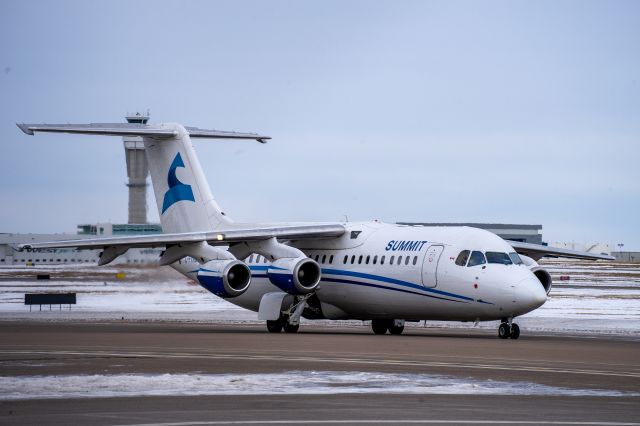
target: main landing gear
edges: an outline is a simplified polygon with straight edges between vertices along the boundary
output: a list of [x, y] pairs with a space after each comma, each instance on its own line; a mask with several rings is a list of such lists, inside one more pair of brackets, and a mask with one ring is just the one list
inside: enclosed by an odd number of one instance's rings
[[279, 333], [284, 330], [285, 333], [297, 333], [299, 329], [299, 323], [292, 324], [287, 317], [282, 316], [276, 320], [270, 320], [266, 321], [267, 329], [270, 333]]
[[403, 332], [404, 328], [404, 320], [390, 319], [373, 319], [371, 323], [372, 329], [374, 333], [379, 335], [386, 334], [388, 330], [388, 332], [393, 335], [399, 335]]
[[512, 323], [512, 318], [507, 319], [503, 321], [500, 325], [498, 331], [498, 336], [502, 339], [506, 339], [510, 338], [515, 340], [519, 338], [520, 334], [520, 330], [519, 327], [516, 323]]
[[277, 320], [266, 320], [267, 330], [271, 333], [280, 333], [283, 329], [285, 333], [297, 333], [300, 325], [300, 319], [304, 310], [307, 305], [307, 301], [313, 294], [309, 294], [305, 296], [298, 298], [298, 300], [287, 309], [282, 311], [281, 312]]

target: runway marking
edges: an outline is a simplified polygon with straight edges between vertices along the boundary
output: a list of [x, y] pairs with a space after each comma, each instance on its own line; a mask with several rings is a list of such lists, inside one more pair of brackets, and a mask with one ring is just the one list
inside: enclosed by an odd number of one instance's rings
[[[626, 367], [631, 371], [640, 373], [640, 367], [636, 367], [621, 363], [582, 361], [567, 361], [551, 359], [536, 359], [493, 357], [466, 355], [462, 357], [455, 355], [437, 354], [439, 355], [428, 355], [427, 358], [448, 359], [460, 359], [462, 363], [464, 359], [473, 361], [480, 360], [487, 362], [503, 362], [507, 368], [507, 363], [513, 363], [514, 366], [518, 366], [517, 362], [525, 362], [532, 366], [538, 364], [545, 366], [551, 363], [557, 366], [564, 364], [571, 365], [577, 364], [593, 366], [600, 365], [615, 367]], [[37, 348], [41, 350], [49, 350], [50, 345], [6, 345], [6, 347], [11, 348], [3, 351], [18, 350], [24, 350]], [[127, 346], [128, 350], [135, 351], [166, 350], [166, 347], [158, 346]], [[84, 350], [88, 351], [105, 350], [109, 350], [113, 346], [101, 345], [86, 346], [88, 347], [75, 346], [75, 350]], [[203, 355], [212, 353], [203, 351], [201, 347], [179, 347], [183, 351], [198, 351], [196, 352], [181, 352], [183, 353]], [[280, 356], [281, 350], [270, 349], [259, 351], [267, 355]], [[316, 357], [326, 355], [327, 351], [306, 351], [305, 353]], [[360, 355], [360, 352], [349, 352], [341, 351], [340, 356]], [[375, 354], [370, 352], [369, 355], [376, 356], [385, 356], [392, 354], [381, 352]], [[225, 355], [225, 353], [217, 352], [218, 355]], [[231, 356], [236, 356], [232, 353], [227, 354]], [[0, 354], [3, 350], [4, 349], [0, 349]]]
[[598, 425], [607, 426], [638, 426], [640, 423], [630, 422], [595, 422], [591, 421], [587, 422], [583, 421], [528, 421], [506, 420], [450, 420], [438, 419], [408, 420], [398, 419], [382, 420], [378, 419], [368, 420], [340, 420], [269, 420], [225, 421], [203, 421], [160, 423], [142, 423], [115, 425], [118, 426], [190, 426], [213, 425], [255, 425], [274, 424], [278, 425], [283, 424], [506, 424], [529, 425], [579, 425], [594, 426]]
[[193, 354], [185, 353], [119, 352], [94, 351], [8, 351], [2, 350], [1, 354], [30, 354], [80, 356], [91, 356], [133, 358], [165, 358], [180, 359], [184, 358], [199, 359], [232, 359], [304, 362], [330, 363], [337, 364], [382, 365], [431, 367], [476, 369], [510, 371], [520, 371], [552, 373], [577, 374], [622, 377], [640, 378], [640, 373], [632, 372], [621, 372], [598, 370], [576, 369], [545, 367], [537, 367], [522, 365], [505, 365], [475, 364], [451, 362], [383, 359], [348, 358], [295, 357], [283, 355], [276, 356], [266, 355], [230, 354], [202, 353]]

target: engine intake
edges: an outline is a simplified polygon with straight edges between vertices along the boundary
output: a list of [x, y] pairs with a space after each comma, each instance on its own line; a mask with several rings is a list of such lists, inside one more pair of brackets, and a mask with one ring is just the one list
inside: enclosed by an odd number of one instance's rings
[[538, 279], [548, 295], [552, 287], [552, 280], [551, 276], [548, 271], [539, 267], [535, 268], [530, 269]]
[[548, 295], [552, 287], [552, 280], [551, 276], [548, 271], [539, 266], [539, 265], [536, 261], [529, 257], [524, 255], [520, 255], [520, 257], [524, 263], [536, 277], [538, 279]]
[[199, 269], [197, 276], [198, 281], [205, 289], [218, 296], [224, 298], [231, 298], [236, 297], [244, 293], [249, 287], [251, 280], [251, 272], [247, 265], [237, 260], [211, 260]]
[[290, 294], [297, 295], [303, 295], [313, 292], [317, 287], [320, 282], [321, 276], [321, 270], [318, 264], [314, 261], [305, 257], [297, 258], [284, 258], [278, 259], [271, 263], [267, 270], [267, 276], [271, 282], [282, 290]]

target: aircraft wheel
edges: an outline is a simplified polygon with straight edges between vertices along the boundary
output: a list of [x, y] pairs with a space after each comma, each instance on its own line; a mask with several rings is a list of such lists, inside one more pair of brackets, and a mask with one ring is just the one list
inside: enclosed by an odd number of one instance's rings
[[501, 323], [499, 327], [498, 334], [501, 339], [508, 339], [510, 335], [510, 331], [509, 327], [507, 323]]
[[267, 320], [266, 325], [267, 323], [267, 330], [271, 333], [280, 333], [282, 330], [283, 326], [283, 322], [280, 320]]
[[404, 328], [404, 325], [399, 326], [395, 326], [392, 320], [388, 328], [390, 334], [395, 335], [399, 335], [403, 332]]
[[510, 338], [513, 339], [518, 339], [520, 335], [520, 330], [518, 325], [514, 323], [513, 322], [511, 327], [510, 334]]
[[299, 329], [299, 324], [293, 325], [288, 322], [285, 322], [284, 325], [284, 329], [285, 333], [297, 333]]
[[381, 335], [386, 333], [389, 327], [389, 322], [385, 319], [373, 319], [371, 323], [372, 329], [375, 335], [376, 334]]

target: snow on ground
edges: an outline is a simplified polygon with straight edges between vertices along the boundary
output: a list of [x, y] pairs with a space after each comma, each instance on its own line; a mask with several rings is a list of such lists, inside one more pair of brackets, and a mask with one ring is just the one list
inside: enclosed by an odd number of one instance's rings
[[[169, 268], [118, 266], [107, 267], [62, 265], [42, 267], [0, 267], [0, 320], [112, 320], [119, 319], [152, 321], [233, 322], [257, 322], [257, 314], [243, 309], [213, 295]], [[541, 263], [552, 275], [554, 283], [549, 299], [542, 307], [517, 319], [523, 331], [556, 332], [578, 334], [610, 334], [640, 337], [640, 264], [554, 260], [547, 260]], [[36, 292], [77, 292], [77, 304], [69, 310], [67, 305], [60, 311], [58, 307], [43, 306], [43, 312], [36, 306], [32, 313], [24, 304], [24, 294]], [[429, 321], [425, 323], [407, 325], [443, 328], [470, 328], [473, 324]], [[323, 325], [348, 325], [368, 327], [359, 321], [343, 322], [322, 321]], [[51, 273], [51, 280], [35, 280], [36, 273]], [[481, 329], [497, 329], [497, 322], [478, 324]], [[126, 276], [121, 280], [116, 278], [117, 272], [124, 272]], [[569, 280], [561, 281], [559, 276], [569, 276]]]
[[527, 382], [511, 382], [473, 379], [461, 379], [437, 375], [413, 374], [374, 373], [368, 372], [292, 371], [284, 373], [260, 374], [151, 374], [31, 376], [0, 377], [0, 400], [150, 396], [168, 395], [173, 396], [218, 395], [278, 395], [368, 393], [506, 395], [606, 396], [639, 396], [640, 393], [587, 389], [575, 389], [549, 386]]

